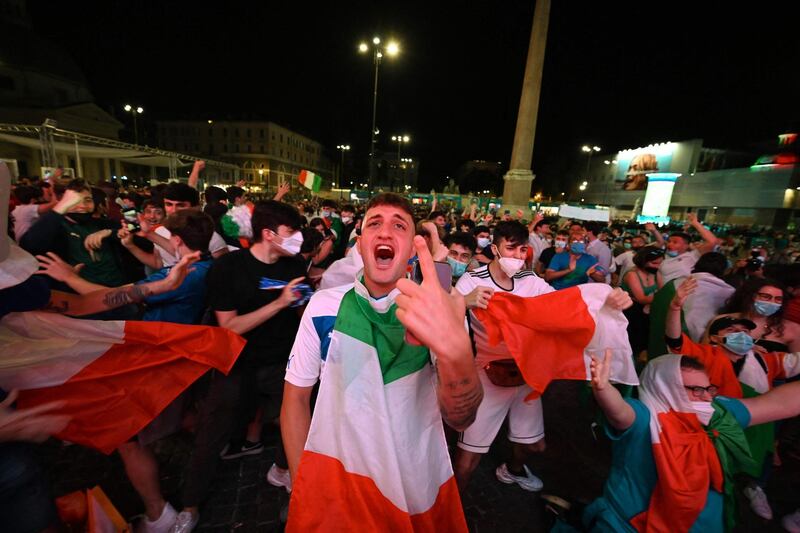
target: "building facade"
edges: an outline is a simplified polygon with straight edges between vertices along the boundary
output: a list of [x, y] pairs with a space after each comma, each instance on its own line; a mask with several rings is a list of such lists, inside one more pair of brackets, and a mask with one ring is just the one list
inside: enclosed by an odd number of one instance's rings
[[[240, 177], [256, 190], [273, 190], [281, 181], [290, 181], [298, 176], [301, 170], [306, 169], [323, 177], [323, 188], [330, 188], [334, 175], [334, 166], [320, 142], [272, 122], [258, 121], [193, 121], [176, 120], [157, 122], [158, 145], [165, 149], [179, 151], [202, 157], [214, 158], [238, 165], [241, 169]], [[233, 173], [224, 169], [217, 174], [208, 176], [208, 180], [229, 185], [235, 181]]]
[[772, 153], [762, 155], [722, 150], [704, 147], [701, 139], [678, 142], [661, 143], [611, 154], [593, 156], [584, 190], [573, 194], [588, 204], [596, 204], [610, 207], [614, 218], [633, 219], [640, 211], [647, 188], [647, 173], [668, 172], [680, 174], [674, 187], [669, 208], [669, 216], [674, 220], [685, 220], [687, 212], [696, 212], [701, 219], [711, 223], [772, 226], [781, 228], [800, 223], [800, 167], [798, 163], [796, 135], [781, 136]]

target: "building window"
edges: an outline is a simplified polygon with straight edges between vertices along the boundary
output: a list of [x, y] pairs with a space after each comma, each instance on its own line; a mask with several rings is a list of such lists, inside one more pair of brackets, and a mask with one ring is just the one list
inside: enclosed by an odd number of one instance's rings
[[263, 144], [261, 145], [260, 146], [260, 153], [265, 153], [265, 148]]
[[274, 132], [271, 136], [271, 140], [274, 141], [275, 139], [275, 137]]
[[239, 137], [239, 132], [238, 128], [235, 128], [234, 131], [234, 135], [235, 137]]
[[229, 145], [225, 144], [223, 146], [223, 153], [227, 153], [228, 151], [228, 146]]
[[284, 142], [283, 135], [284, 134], [280, 134], [280, 142], [282, 143]]
[[283, 158], [284, 156], [284, 152], [282, 148], [280, 151], [280, 157]]
[[247, 138], [251, 138], [251, 129], [248, 128], [246, 131], [246, 136]]
[[262, 127], [260, 130], [260, 137], [261, 139], [265, 138], [265, 131]]
[[227, 137], [228, 136], [228, 132], [227, 128], [223, 128], [223, 136]]
[[248, 144], [247, 147], [247, 151], [248, 153], [252, 153], [252, 148], [250, 144]]
[[235, 153], [240, 153], [240, 148], [239, 144], [236, 144], [235, 147]]
[[214, 146], [213, 144], [209, 144], [209, 155], [212, 155], [214, 152]]

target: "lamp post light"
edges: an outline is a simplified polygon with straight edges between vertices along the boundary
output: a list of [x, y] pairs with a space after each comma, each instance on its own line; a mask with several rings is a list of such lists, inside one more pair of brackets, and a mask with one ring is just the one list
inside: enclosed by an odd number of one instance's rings
[[128, 104], [123, 107], [126, 112], [130, 112], [133, 116], [134, 134], [135, 140], [134, 144], [138, 144], [138, 136], [137, 119], [137, 115], [143, 114], [143, 108], [140, 106], [134, 107]]
[[583, 145], [581, 150], [588, 155], [587, 159], [586, 176], [587, 180], [589, 178], [590, 164], [592, 156], [595, 152], [600, 152], [601, 148], [595, 145], [591, 146], [587, 145]]
[[376, 125], [377, 102], [379, 67], [385, 51], [388, 56], [396, 56], [399, 52], [399, 47], [398, 43], [391, 41], [383, 45], [381, 39], [377, 36], [372, 39], [372, 46], [365, 42], [361, 42], [358, 47], [359, 52], [363, 54], [369, 52], [371, 47], [373, 53], [374, 73], [373, 104], [371, 134], [371, 140], [369, 158], [369, 185], [372, 186], [374, 157], [376, 137], [378, 133]]
[[340, 182], [343, 182], [344, 178], [343, 173], [344, 175], [344, 159], [345, 151], [349, 151], [351, 149], [350, 145], [337, 145], [337, 149], [341, 152], [340, 173]]
[[[390, 137], [392, 141], [397, 143], [397, 166], [398, 172], [400, 172], [401, 154], [401, 147], [403, 143], [410, 143], [410, 136], [406, 135], [397, 135]], [[405, 172], [403, 172], [402, 177], [402, 185], [405, 186]]]

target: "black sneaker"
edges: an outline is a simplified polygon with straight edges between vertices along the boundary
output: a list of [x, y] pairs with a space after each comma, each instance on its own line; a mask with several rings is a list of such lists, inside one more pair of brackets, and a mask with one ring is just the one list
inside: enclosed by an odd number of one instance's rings
[[220, 453], [220, 458], [224, 460], [229, 460], [251, 455], [257, 455], [263, 452], [264, 448], [263, 444], [260, 442], [255, 442], [245, 441], [241, 444], [232, 446], [229, 442]]

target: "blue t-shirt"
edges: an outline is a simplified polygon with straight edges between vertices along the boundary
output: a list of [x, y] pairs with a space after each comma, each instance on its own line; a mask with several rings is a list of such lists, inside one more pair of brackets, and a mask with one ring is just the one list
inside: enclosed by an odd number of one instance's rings
[[[577, 260], [575, 270], [564, 276], [550, 282], [551, 286], [557, 289], [562, 289], [575, 286], [581, 284], [588, 283], [589, 279], [586, 273], [589, 269], [597, 263], [597, 259], [591, 255], [583, 253]], [[554, 255], [548, 267], [548, 270], [560, 271], [568, 268], [571, 255], [570, 253], [559, 253]]]
[[[650, 412], [643, 403], [635, 399], [625, 399], [635, 411], [635, 420], [632, 426], [620, 433], [606, 425], [606, 434], [613, 441], [611, 466], [602, 497], [594, 501], [586, 510], [585, 518], [591, 531], [619, 531], [636, 532], [630, 524], [631, 519], [649, 508], [650, 500], [658, 479], [656, 467], [653, 456], [650, 429]], [[723, 494], [709, 488], [706, 504], [689, 532], [723, 533]], [[744, 429], [750, 422], [750, 413], [739, 400], [717, 396], [716, 401], [727, 409]]]
[[[142, 320], [147, 321], [159, 321], [186, 324], [197, 324], [206, 308], [206, 284], [205, 279], [212, 262], [211, 260], [203, 260], [195, 263], [191, 266], [191, 270], [178, 288], [173, 291], [148, 297], [145, 301], [147, 307]], [[165, 279], [171, 267], [164, 267], [135, 284], [140, 284]]]

